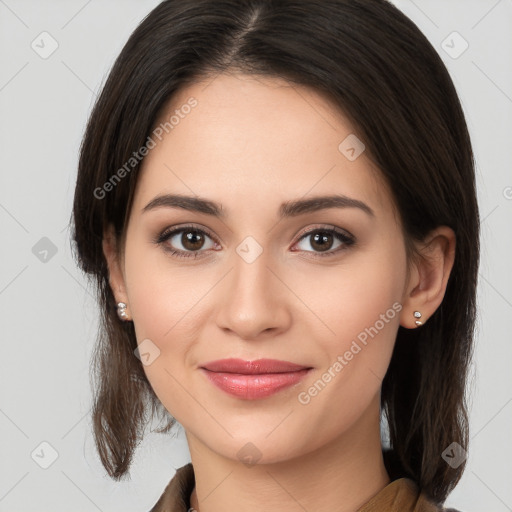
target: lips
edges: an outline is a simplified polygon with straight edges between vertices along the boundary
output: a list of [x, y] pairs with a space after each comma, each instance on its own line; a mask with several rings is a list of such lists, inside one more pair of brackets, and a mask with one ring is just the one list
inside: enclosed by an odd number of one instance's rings
[[269, 359], [262, 359], [251, 361], [247, 361], [240, 359], [224, 359], [205, 363], [202, 367], [208, 370], [216, 372], [235, 373], [250, 375], [260, 374], [293, 372], [307, 368], [307, 367], [285, 361]]
[[210, 382], [223, 391], [238, 398], [249, 400], [264, 398], [298, 383], [312, 368], [285, 361], [269, 359], [261, 359], [253, 361], [247, 361], [239, 359], [224, 359], [206, 363], [200, 369]]

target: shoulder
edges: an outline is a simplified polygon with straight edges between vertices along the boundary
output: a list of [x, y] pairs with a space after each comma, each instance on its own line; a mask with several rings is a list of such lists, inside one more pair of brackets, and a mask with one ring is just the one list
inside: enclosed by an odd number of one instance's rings
[[390, 482], [387, 486], [382, 489], [360, 508], [357, 512], [397, 511], [404, 512], [462, 512], [452, 509], [446, 509], [440, 504], [433, 501], [423, 492], [419, 488], [415, 481], [406, 477], [400, 477]]
[[195, 484], [195, 477], [192, 464], [188, 463], [178, 469], [173, 477], [169, 482], [158, 500], [149, 512], [188, 512], [190, 505], [190, 495]]

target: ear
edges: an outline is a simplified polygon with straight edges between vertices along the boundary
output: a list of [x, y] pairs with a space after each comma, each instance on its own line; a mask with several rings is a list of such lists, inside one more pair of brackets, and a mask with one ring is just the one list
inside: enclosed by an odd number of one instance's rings
[[119, 259], [117, 248], [118, 241], [113, 226], [109, 225], [105, 230], [102, 245], [103, 252], [107, 263], [109, 275], [109, 283], [116, 301], [116, 303], [122, 302], [128, 305], [128, 300], [125, 283], [123, 267]]
[[[400, 319], [400, 325], [406, 328], [414, 328], [418, 327], [415, 321], [419, 320], [423, 325], [434, 313], [440, 305], [444, 297], [448, 280], [452, 269], [455, 257], [456, 237], [454, 231], [446, 226], [440, 226], [429, 233], [424, 242], [417, 248], [421, 256], [412, 265], [410, 276], [404, 294], [402, 303], [403, 307]], [[416, 311], [421, 313], [420, 319], [413, 316]]]

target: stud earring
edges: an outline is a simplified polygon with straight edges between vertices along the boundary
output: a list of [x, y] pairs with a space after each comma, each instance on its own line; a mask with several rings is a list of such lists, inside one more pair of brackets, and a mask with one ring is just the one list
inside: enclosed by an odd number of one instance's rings
[[417, 311], [414, 311], [414, 316], [417, 320], [415, 322], [417, 326], [420, 326], [424, 323], [419, 320], [418, 319], [422, 317], [422, 316], [421, 312]]
[[117, 311], [118, 315], [121, 320], [129, 320], [126, 311], [127, 306], [126, 303], [120, 302], [117, 305]]

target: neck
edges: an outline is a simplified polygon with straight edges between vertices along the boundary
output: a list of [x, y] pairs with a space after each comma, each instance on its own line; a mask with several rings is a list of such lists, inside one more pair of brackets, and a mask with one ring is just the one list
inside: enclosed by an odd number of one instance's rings
[[384, 465], [380, 435], [380, 416], [370, 413], [376, 409], [372, 408], [347, 432], [318, 449], [295, 458], [271, 464], [244, 465], [240, 461], [227, 458], [211, 450], [187, 431], [187, 436], [197, 485], [191, 495], [191, 512], [226, 512], [242, 510], [249, 512], [268, 510], [292, 511], [313, 510], [320, 512], [347, 512], [357, 510], [389, 483], [390, 479]]

